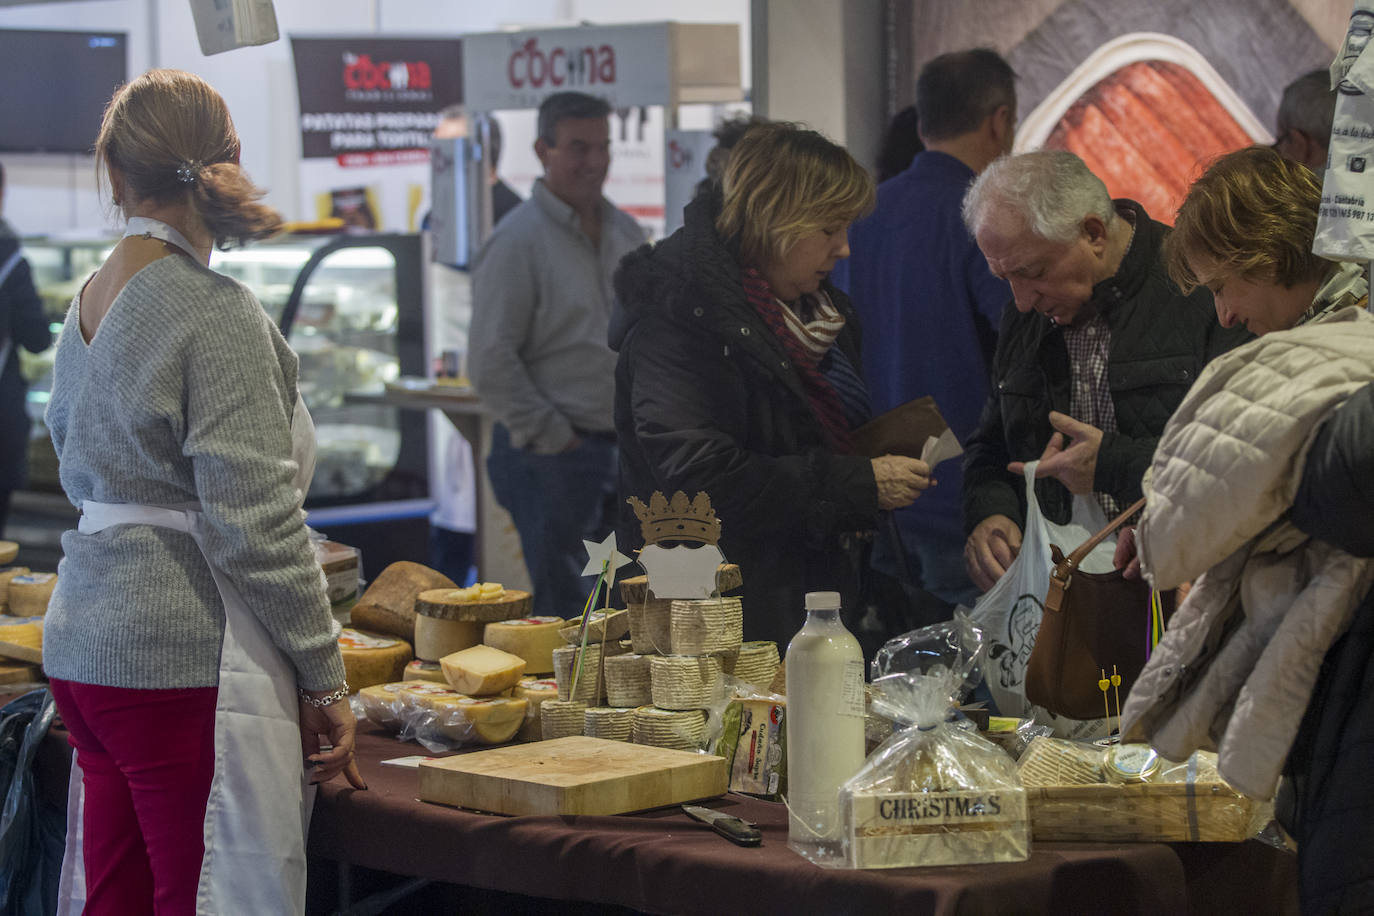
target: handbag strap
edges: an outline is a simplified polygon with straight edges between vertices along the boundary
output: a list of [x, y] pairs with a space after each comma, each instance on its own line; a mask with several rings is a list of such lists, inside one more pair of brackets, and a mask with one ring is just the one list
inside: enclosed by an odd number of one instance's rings
[[1099, 544], [1118, 530], [1127, 520], [1145, 507], [1147, 498], [1143, 497], [1120, 514], [1066, 557], [1057, 560], [1051, 572], [1049, 587], [1044, 604], [1045, 610], [1058, 611], [1062, 606], [1063, 598], [1072, 581], [1072, 576], [1083, 559]]

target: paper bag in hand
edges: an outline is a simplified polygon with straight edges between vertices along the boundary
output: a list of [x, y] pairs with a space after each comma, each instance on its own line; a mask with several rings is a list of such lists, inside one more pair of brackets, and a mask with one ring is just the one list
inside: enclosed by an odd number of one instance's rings
[[[855, 430], [852, 437], [856, 453], [874, 458], [889, 454], [900, 455], [921, 460], [935, 459], [931, 467], [940, 460], [960, 454], [961, 450], [949, 429], [933, 398], [928, 396], [910, 401], [881, 414]], [[930, 439], [942, 439], [949, 439], [949, 445], [940, 447], [938, 456], [926, 451]]]

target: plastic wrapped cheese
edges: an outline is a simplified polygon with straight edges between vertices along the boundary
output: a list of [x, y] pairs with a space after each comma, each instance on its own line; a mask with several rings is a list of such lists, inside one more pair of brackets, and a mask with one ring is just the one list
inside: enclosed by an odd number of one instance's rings
[[402, 726], [406, 713], [414, 707], [418, 698], [425, 696], [445, 695], [462, 696], [446, 686], [420, 681], [404, 681], [371, 686], [358, 691], [358, 699], [368, 720], [388, 729], [398, 729]]
[[433, 714], [433, 727], [442, 735], [460, 743], [496, 744], [511, 740], [524, 723], [527, 704], [527, 699], [512, 697], [478, 697], [442, 694], [417, 697], [417, 704]]

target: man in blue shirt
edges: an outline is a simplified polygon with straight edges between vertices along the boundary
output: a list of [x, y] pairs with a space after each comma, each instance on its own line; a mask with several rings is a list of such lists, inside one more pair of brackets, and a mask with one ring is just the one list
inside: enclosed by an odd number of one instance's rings
[[[917, 122], [925, 148], [905, 171], [879, 186], [876, 212], [850, 228], [851, 257], [837, 265], [832, 280], [851, 295], [863, 323], [863, 362], [874, 409], [879, 413], [921, 396], [932, 396], [960, 442], [973, 432], [989, 392], [989, 372], [999, 317], [1011, 294], [1006, 282], [992, 276], [982, 255], [961, 219], [961, 202], [970, 183], [993, 159], [1010, 151], [1016, 123], [1015, 73], [999, 55], [986, 48], [943, 54], [927, 63], [917, 80]], [[972, 605], [977, 596], [964, 565], [960, 496], [962, 476], [958, 461], [949, 461], [934, 471], [940, 485], [926, 493], [918, 504], [895, 514], [913, 583], [946, 602]], [[881, 537], [875, 552], [875, 566], [892, 574], [899, 567]]]

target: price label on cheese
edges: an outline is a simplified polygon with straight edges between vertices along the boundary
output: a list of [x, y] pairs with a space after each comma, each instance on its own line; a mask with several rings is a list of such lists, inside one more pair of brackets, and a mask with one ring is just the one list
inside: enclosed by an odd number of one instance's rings
[[344, 628], [339, 637], [339, 644], [342, 648], [351, 649], [379, 649], [393, 647], [401, 644], [398, 640], [389, 639], [368, 635], [356, 630]]

